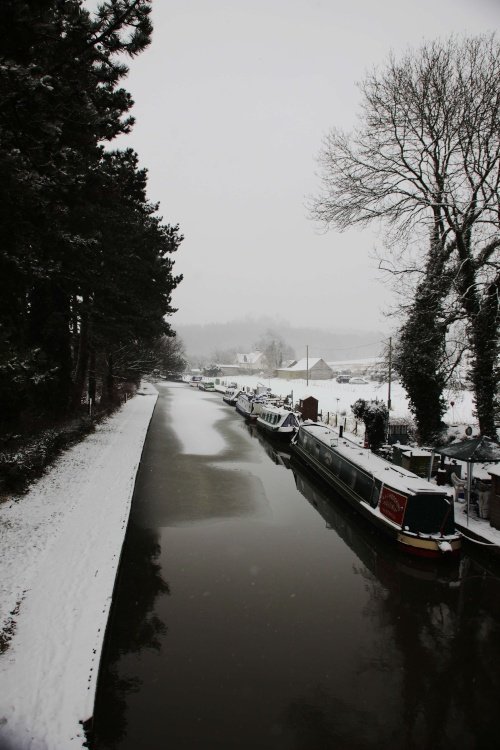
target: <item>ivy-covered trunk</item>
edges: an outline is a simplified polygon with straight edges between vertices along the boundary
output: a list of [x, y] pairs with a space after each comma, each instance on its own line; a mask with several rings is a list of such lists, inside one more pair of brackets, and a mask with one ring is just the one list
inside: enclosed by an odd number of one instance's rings
[[495, 439], [495, 425], [494, 420], [498, 386], [497, 373], [499, 308], [498, 295], [498, 285], [491, 284], [479, 302], [477, 313], [471, 318], [470, 327], [470, 338], [473, 355], [471, 370], [471, 381], [474, 389], [477, 415], [481, 435]]
[[443, 427], [442, 417], [446, 408], [443, 393], [446, 380], [443, 365], [446, 351], [446, 325], [443, 314], [443, 302], [449, 289], [450, 283], [444, 270], [447, 254], [439, 237], [437, 216], [436, 225], [424, 278], [417, 288], [414, 302], [401, 329], [395, 351], [394, 364], [408, 396], [410, 408], [415, 418], [419, 444], [431, 444], [436, 441]]
[[416, 302], [407, 322], [401, 332], [400, 339], [396, 348], [395, 363], [402, 383], [407, 393], [411, 410], [415, 418], [419, 444], [431, 444], [436, 440], [443, 427], [442, 417], [446, 407], [443, 396], [445, 379], [440, 367], [443, 357], [445, 342], [445, 332], [436, 321], [435, 311], [425, 305], [425, 298]]
[[470, 379], [473, 387], [480, 434], [494, 438], [495, 432], [494, 418], [498, 384], [497, 379], [500, 275], [482, 291], [478, 283], [477, 272], [470, 248], [470, 237], [468, 233], [456, 237], [461, 262], [457, 280], [457, 285], [463, 307], [468, 319], [469, 338], [472, 355]]

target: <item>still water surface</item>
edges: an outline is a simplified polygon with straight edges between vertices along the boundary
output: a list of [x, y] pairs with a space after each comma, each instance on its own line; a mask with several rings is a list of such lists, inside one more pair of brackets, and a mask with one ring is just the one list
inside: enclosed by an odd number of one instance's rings
[[460, 563], [418, 563], [404, 556], [357, 518], [345, 505], [290, 462], [285, 451], [276, 451], [217, 394], [200, 392], [183, 384], [162, 385], [139, 471], [102, 666], [94, 720], [93, 750], [240, 750], [343, 750], [371, 748], [487, 748], [497, 732], [500, 688], [500, 581], [494, 568], [482, 566], [466, 553]]

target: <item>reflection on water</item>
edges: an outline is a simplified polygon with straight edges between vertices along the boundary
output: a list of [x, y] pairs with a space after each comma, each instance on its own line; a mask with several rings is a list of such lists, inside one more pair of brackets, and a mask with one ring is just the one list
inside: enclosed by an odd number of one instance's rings
[[265, 435], [253, 424], [247, 424], [246, 427], [251, 437], [257, 439], [260, 444], [266, 453], [277, 466], [283, 466], [289, 469], [291, 453], [288, 445], [281, 445], [266, 439]]
[[297, 488], [326, 521], [326, 527], [333, 530], [355, 551], [361, 565], [356, 565], [356, 572], [365, 579], [367, 598], [365, 614], [379, 635], [377, 648], [369, 654], [361, 653], [356, 669], [366, 680], [374, 672], [393, 680], [396, 668], [400, 701], [393, 703], [383, 715], [383, 725], [355, 707], [336, 705], [336, 700], [330, 702], [322, 686], [290, 707], [291, 716], [302, 732], [306, 731], [311, 747], [320, 747], [324, 737], [345, 747], [380, 747], [381, 737], [385, 747], [404, 748], [441, 747], [486, 748], [497, 721], [497, 697], [500, 686], [500, 578], [489, 573], [469, 556], [464, 555], [460, 564], [450, 561], [425, 561], [406, 557], [383, 537], [369, 530], [363, 519], [357, 517], [338, 495], [313, 479], [298, 465], [292, 464]]
[[96, 712], [92, 733], [92, 746], [113, 749], [126, 734], [126, 722], [125, 718], [128, 696], [140, 689], [144, 678], [137, 675], [125, 676], [118, 668], [119, 660], [127, 653], [140, 653], [144, 648], [159, 652], [161, 647], [161, 639], [167, 632], [167, 625], [159, 618], [155, 608], [157, 596], [170, 594], [168, 584], [163, 580], [158, 559], [161, 551], [157, 533], [131, 523], [127, 531], [127, 536], [123, 551], [119, 577], [116, 588], [100, 674], [96, 706], [105, 706], [105, 715]]
[[500, 579], [465, 554], [461, 562], [416, 560], [405, 556], [328, 489], [291, 460], [288, 451], [270, 444], [231, 409], [222, 413], [214, 399], [214, 424], [226, 441], [226, 450], [216, 455], [183, 455], [179, 436], [168, 428], [168, 410], [176, 389], [164, 389], [153, 421], [138, 480], [96, 706], [94, 750], [138, 748], [145, 750], [231, 749], [296, 750], [371, 748], [485, 748], [496, 729], [500, 655]]

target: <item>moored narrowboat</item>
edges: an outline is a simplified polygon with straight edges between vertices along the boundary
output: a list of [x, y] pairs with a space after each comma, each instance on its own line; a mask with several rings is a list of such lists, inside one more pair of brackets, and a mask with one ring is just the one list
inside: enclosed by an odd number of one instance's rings
[[269, 437], [289, 442], [296, 432], [299, 426], [299, 419], [295, 413], [287, 409], [271, 405], [265, 405], [257, 418], [256, 423], [257, 427], [265, 434]]
[[237, 388], [228, 388], [223, 395], [223, 401], [229, 405], [235, 406], [238, 397], [241, 391]]
[[243, 391], [239, 393], [235, 406], [235, 407], [239, 414], [251, 422], [255, 422], [258, 416], [261, 412], [267, 401], [267, 397], [265, 396], [254, 394]]
[[214, 392], [215, 390], [215, 383], [212, 381], [201, 381], [198, 385], [199, 390], [206, 391]]
[[382, 531], [395, 539], [400, 547], [411, 554], [427, 557], [458, 554], [461, 546], [460, 536], [455, 527], [453, 497], [443, 488], [433, 484], [402, 468], [391, 464], [370, 451], [342, 437], [331, 428], [319, 423], [305, 423], [300, 426], [291, 444], [292, 456], [301, 460], [324, 480], [340, 492], [345, 499]]

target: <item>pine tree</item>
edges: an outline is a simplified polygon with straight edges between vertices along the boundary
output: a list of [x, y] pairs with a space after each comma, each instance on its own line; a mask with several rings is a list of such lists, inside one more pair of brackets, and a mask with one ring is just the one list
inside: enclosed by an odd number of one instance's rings
[[60, 414], [78, 403], [87, 379], [94, 391], [96, 365], [106, 359], [108, 372], [112, 372], [112, 349], [124, 341], [153, 339], [172, 333], [164, 319], [171, 311], [171, 294], [181, 277], [173, 277], [171, 255], [182, 240], [177, 227], [162, 224], [155, 205], [146, 200], [146, 172], [139, 170], [134, 152], [105, 152], [103, 145], [132, 128], [131, 97], [118, 83], [128, 71], [123, 58], [138, 55], [149, 43], [151, 35], [150, 3], [145, 0], [108, 0], [92, 15], [79, 0], [5, 0], [0, 11], [0, 248], [0, 411], [5, 422], [15, 420], [20, 414], [53, 411]]

